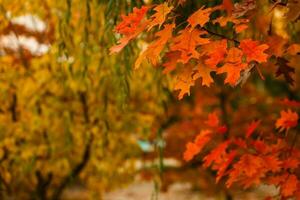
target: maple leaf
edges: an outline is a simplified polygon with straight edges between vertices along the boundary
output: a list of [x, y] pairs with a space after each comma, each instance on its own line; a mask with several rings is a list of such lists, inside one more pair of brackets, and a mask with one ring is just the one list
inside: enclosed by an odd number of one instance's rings
[[202, 85], [205, 86], [209, 87], [213, 81], [213, 80], [210, 74], [210, 73], [215, 70], [213, 70], [210, 68], [204, 65], [198, 64], [196, 69], [196, 73], [193, 75], [193, 79], [196, 80], [199, 78], [203, 79], [202, 80]]
[[289, 66], [288, 63], [289, 61], [282, 57], [278, 57], [277, 60], [276, 64], [278, 65], [278, 68], [276, 72], [276, 77], [281, 76], [279, 75], [283, 75], [286, 81], [291, 85], [293, 85], [294, 81], [292, 77], [292, 74], [295, 73], [295, 69], [294, 68]]
[[230, 143], [230, 141], [226, 141], [220, 144], [207, 155], [203, 158], [203, 162], [204, 162], [203, 166], [207, 168], [208, 167], [214, 162], [217, 163], [222, 163], [224, 160], [224, 154], [226, 154], [226, 150], [228, 146]]
[[165, 2], [165, 3], [157, 5], [154, 9], [156, 13], [151, 16], [151, 19], [148, 25], [148, 30], [152, 29], [154, 26], [159, 25], [159, 28], [165, 21], [167, 16], [171, 11], [174, 8], [171, 6], [169, 7], [167, 2]]
[[199, 30], [192, 30], [189, 28], [185, 28], [187, 29], [182, 30], [179, 35], [174, 38], [172, 46], [170, 47], [172, 51], [180, 51], [181, 53], [180, 61], [185, 64], [192, 58], [194, 58], [198, 59], [200, 56], [200, 54], [196, 49], [197, 46], [209, 43], [211, 41], [207, 38], [203, 38], [199, 36], [205, 32], [203, 32]]
[[[205, 64], [212, 68], [216, 68], [217, 64], [221, 62], [224, 59], [227, 52], [227, 41], [225, 40], [221, 40], [217, 41], [213, 41], [207, 44], [202, 46], [203, 51], [206, 53], [204, 54], [210, 58], [205, 59]], [[217, 48], [217, 52], [216, 50]]]
[[192, 30], [198, 25], [200, 25], [202, 27], [208, 22], [210, 18], [209, 17], [211, 13], [214, 10], [211, 8], [204, 8], [204, 6], [203, 6], [195, 12], [189, 17], [187, 21], [188, 21], [191, 26], [191, 30]]
[[226, 186], [229, 187], [235, 182], [241, 181], [242, 185], [244, 185], [244, 188], [247, 188], [254, 184], [258, 184], [260, 182], [260, 178], [264, 176], [265, 175], [264, 164], [265, 164], [263, 159], [259, 156], [257, 156], [249, 154], [246, 154], [242, 155], [239, 161], [234, 164], [232, 169], [229, 173], [229, 177], [226, 183]]
[[267, 61], [268, 55], [264, 53], [265, 50], [269, 48], [270, 47], [266, 44], [259, 45], [259, 43], [258, 41], [254, 41], [250, 39], [245, 39], [240, 42], [240, 47], [245, 55], [246, 55], [248, 62], [253, 61], [257, 61], [258, 63], [265, 62]]
[[177, 78], [177, 81], [174, 88], [176, 90], [180, 90], [179, 95], [178, 93], [178, 98], [179, 100], [183, 98], [185, 94], [191, 95], [190, 94], [190, 87], [194, 85], [195, 82], [192, 77], [193, 71], [190, 65], [185, 65], [184, 68], [181, 73], [178, 74], [176, 80]]
[[223, 73], [227, 73], [226, 80], [225, 78], [225, 83], [229, 83], [231, 86], [235, 86], [239, 80], [241, 71], [246, 69], [248, 65], [247, 64], [242, 62], [242, 51], [237, 48], [234, 47], [229, 50], [226, 60], [225, 58], [225, 63], [222, 67], [217, 69], [217, 73], [219, 74]]
[[195, 142], [195, 144], [200, 148], [200, 152], [204, 147], [211, 139], [211, 131], [209, 130], [202, 130], [197, 136], [194, 142]]
[[217, 171], [216, 182], [218, 183], [220, 179], [224, 176], [227, 169], [234, 159], [237, 153], [236, 151], [231, 151], [225, 158], [223, 162], [219, 165], [217, 170], [219, 171]]
[[139, 68], [140, 65], [143, 59], [147, 58], [153, 65], [156, 65], [160, 57], [160, 54], [163, 49], [168, 41], [172, 36], [172, 32], [174, 27], [174, 24], [168, 24], [163, 27], [165, 28], [161, 30], [156, 33], [155, 35], [158, 39], [156, 40], [148, 46], [146, 50], [140, 54], [135, 63], [135, 69]]
[[167, 63], [166, 61], [163, 65], [164, 68], [165, 66], [165, 69], [163, 71], [164, 74], [166, 74], [176, 69], [177, 64], [178, 62], [178, 58], [180, 57], [181, 53], [178, 51], [169, 51], [171, 52], [167, 52], [165, 56], [167, 59]]
[[282, 161], [280, 161], [276, 155], [269, 155], [267, 156], [263, 156], [263, 159], [265, 163], [265, 166], [268, 171], [277, 172], [281, 170]]
[[280, 188], [280, 192], [283, 197], [288, 197], [293, 196], [293, 195], [297, 190], [297, 186], [299, 182], [296, 176], [292, 174], [291, 174], [289, 175], [288, 175], [287, 179], [282, 183]]
[[127, 16], [122, 15], [121, 18], [122, 18], [122, 22], [120, 22], [116, 27], [114, 31], [123, 35], [123, 37], [118, 40], [118, 44], [110, 48], [110, 54], [117, 53], [121, 51], [129, 42], [130, 41], [135, 38], [146, 28], [147, 24], [145, 21], [143, 24], [143, 19], [146, 14], [148, 10], [148, 7], [144, 6], [139, 9], [138, 8], [134, 8], [132, 13], [131, 13]]
[[247, 177], [250, 177], [256, 174], [256, 172], [260, 170], [264, 165], [264, 161], [263, 160], [260, 156], [256, 156], [249, 154], [244, 154], [246, 155], [242, 155], [240, 159], [235, 165], [235, 167], [239, 168]]
[[201, 152], [201, 151], [204, 147], [211, 139], [211, 131], [209, 130], [202, 130], [196, 137], [194, 141], [194, 143], [189, 142], [186, 146], [186, 150], [184, 153], [184, 160], [187, 161], [191, 160], [196, 155]]
[[249, 125], [247, 128], [246, 133], [246, 137], [249, 138], [258, 126], [259, 125], [261, 121], [259, 119], [258, 121], [254, 121], [250, 124]]
[[184, 152], [184, 156], [183, 156], [185, 161], [189, 161], [193, 159], [195, 155], [197, 155], [200, 151], [200, 147], [197, 145], [191, 142], [187, 143], [186, 147], [186, 151]]
[[284, 131], [286, 129], [293, 128], [291, 127], [296, 127], [298, 122], [298, 115], [297, 113], [292, 111], [289, 109], [286, 111], [281, 111], [280, 114], [281, 115], [279, 119], [277, 119], [276, 124], [276, 128], [278, 128], [280, 132]]

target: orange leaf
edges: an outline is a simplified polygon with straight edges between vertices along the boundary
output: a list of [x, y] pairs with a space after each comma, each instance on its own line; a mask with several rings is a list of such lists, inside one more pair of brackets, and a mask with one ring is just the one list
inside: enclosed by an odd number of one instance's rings
[[163, 71], [164, 74], [166, 74], [176, 69], [176, 68], [178, 61], [179, 56], [180, 58], [181, 53], [178, 51], [170, 51], [172, 52], [167, 52], [165, 56], [167, 59], [167, 63], [166, 61], [163, 65], [164, 68], [165, 66], [165, 69]]
[[229, 83], [231, 86], [235, 86], [239, 80], [241, 71], [245, 69], [248, 65], [246, 63], [242, 63], [242, 51], [237, 48], [234, 47], [229, 50], [227, 58], [225, 60], [225, 64], [220, 68], [218, 68], [217, 73], [219, 74], [223, 73], [227, 73], [227, 76], [225, 80], [225, 83]]
[[198, 25], [203, 26], [208, 22], [210, 18], [209, 17], [211, 13], [213, 10], [210, 8], [206, 8], [205, 10], [204, 6], [202, 7], [195, 12], [189, 17], [187, 21], [188, 21], [191, 26], [191, 30], [192, 30]]
[[212, 68], [216, 68], [216, 65], [223, 60], [227, 52], [227, 41], [225, 40], [221, 40], [219, 41], [213, 41], [207, 44], [202, 46], [202, 48], [205, 53], [209, 58], [208, 57], [205, 61], [205, 64]]
[[222, 163], [224, 159], [224, 155], [228, 146], [231, 143], [228, 141], [226, 141], [220, 144], [207, 155], [205, 156], [203, 160], [204, 162], [203, 166], [205, 167], [209, 167], [213, 162], [218, 163]]
[[210, 68], [204, 65], [202, 65], [198, 64], [197, 67], [196, 72], [193, 76], [194, 81], [195, 80], [199, 78], [202, 78], [202, 85], [205, 86], [209, 87], [213, 81], [213, 80], [210, 74], [210, 73], [215, 70], [213, 70]]
[[117, 42], [118, 44], [110, 48], [110, 54], [117, 53], [121, 51], [128, 43], [130, 41], [135, 38], [146, 28], [147, 24], [147, 23], [142, 21], [148, 10], [148, 7], [144, 6], [139, 9], [135, 8], [134, 8], [132, 13], [131, 13], [127, 16], [122, 15], [121, 18], [122, 18], [122, 22], [120, 22], [116, 27], [114, 31], [123, 35], [123, 37]]
[[190, 87], [194, 85], [195, 81], [192, 78], [193, 71], [190, 65], [186, 65], [181, 73], [178, 73], [177, 78], [177, 82], [174, 89], [176, 90], [180, 90], [179, 95], [178, 93], [178, 98], [179, 100], [183, 98], [185, 94], [191, 95], [190, 94]]
[[192, 30], [188, 28], [187, 28], [183, 30], [182, 30], [179, 35], [174, 38], [174, 41], [172, 47], [171, 45], [171, 50], [174, 51], [179, 51], [181, 52], [181, 56], [179, 60], [185, 64], [186, 63], [192, 58], [194, 58], [198, 59], [201, 55], [196, 49], [197, 46], [209, 43], [211, 41], [207, 38], [203, 38], [199, 36], [204, 32], [197, 30]]
[[156, 40], [148, 46], [146, 50], [140, 54], [135, 63], [135, 69], [139, 68], [140, 65], [145, 58], [146, 58], [154, 65], [156, 65], [160, 57], [160, 54], [163, 49], [168, 41], [172, 36], [172, 32], [174, 27], [174, 24], [169, 24], [165, 25], [163, 30], [158, 31], [155, 35], [158, 39]]
[[189, 161], [193, 159], [195, 155], [197, 155], [200, 151], [200, 147], [197, 145], [191, 142], [190, 142], [188, 143], [187, 143], [186, 147], [186, 151], [184, 153], [184, 159], [185, 161]]
[[245, 55], [247, 56], [247, 60], [248, 62], [252, 61], [256, 61], [260, 63], [262, 62], [266, 62], [267, 60], [268, 55], [264, 53], [265, 50], [269, 48], [269, 46], [265, 44], [259, 45], [258, 41], [254, 41], [250, 39], [245, 39], [240, 42], [240, 47]]
[[151, 16], [151, 21], [150, 21], [148, 26], [148, 30], [152, 29], [154, 26], [159, 25], [159, 28], [165, 21], [167, 16], [171, 11], [174, 8], [171, 6], [169, 7], [167, 2], [158, 5], [153, 9], [157, 12]]
[[280, 132], [286, 129], [288, 129], [297, 126], [298, 120], [298, 114], [295, 112], [290, 111], [292, 110], [288, 110], [286, 111], [281, 111], [280, 114], [281, 115], [279, 119], [276, 122], [276, 128], [278, 128]]

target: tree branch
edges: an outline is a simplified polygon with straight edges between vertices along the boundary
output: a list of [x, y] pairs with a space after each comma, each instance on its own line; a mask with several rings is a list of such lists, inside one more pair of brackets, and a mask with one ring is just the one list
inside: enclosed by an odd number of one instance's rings
[[58, 200], [60, 197], [63, 191], [66, 187], [69, 184], [78, 176], [87, 164], [90, 158], [92, 142], [93, 142], [93, 135], [91, 135], [85, 147], [84, 153], [83, 153], [81, 162], [78, 163], [71, 171], [69, 175], [64, 178], [58, 187], [54, 192], [51, 199], [54, 200]]

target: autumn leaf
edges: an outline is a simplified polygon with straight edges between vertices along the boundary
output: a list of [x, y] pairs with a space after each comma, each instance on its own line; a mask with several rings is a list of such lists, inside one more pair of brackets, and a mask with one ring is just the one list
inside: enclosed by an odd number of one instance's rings
[[223, 176], [224, 176], [226, 171], [236, 156], [237, 152], [236, 151], [232, 151], [226, 156], [225, 157], [225, 158], [223, 162], [218, 166], [217, 171], [216, 182], [218, 183]]
[[160, 57], [160, 54], [168, 41], [171, 38], [173, 29], [174, 28], [174, 24], [168, 24], [164, 26], [164, 29], [163, 29], [155, 34], [155, 35], [157, 38], [157, 40], [156, 40], [148, 46], [146, 50], [140, 54], [135, 63], [135, 69], [138, 69], [143, 60], [146, 58], [150, 61], [151, 64], [155, 65], [157, 64]]
[[248, 62], [252, 61], [256, 61], [259, 63], [268, 61], [267, 60], [268, 56], [264, 51], [270, 47], [266, 44], [259, 45], [259, 43], [258, 41], [254, 41], [250, 39], [245, 39], [240, 42], [240, 47], [245, 55], [246, 55], [247, 59]]
[[281, 170], [282, 161], [280, 160], [279, 159], [277, 155], [273, 154], [274, 155], [270, 155], [264, 156], [262, 157], [265, 163], [265, 167], [268, 171], [277, 172]]
[[259, 120], [251, 122], [247, 128], [246, 133], [246, 137], [248, 138], [252, 135], [255, 130], [259, 125], [261, 121]]
[[184, 151], [184, 156], [183, 156], [185, 161], [189, 161], [193, 159], [195, 155], [197, 155], [200, 151], [200, 147], [197, 145], [191, 142], [189, 142], [188, 144], [187, 142], [185, 153]]
[[167, 2], [165, 2], [165, 3], [157, 5], [154, 9], [155, 12], [156, 13], [151, 16], [151, 19], [148, 25], [148, 30], [152, 29], [154, 26], [159, 25], [159, 28], [165, 21], [167, 16], [171, 11], [174, 8], [171, 6], [169, 7]]
[[229, 141], [226, 141], [220, 144], [207, 155], [203, 158], [203, 166], [207, 168], [208, 167], [212, 164], [214, 163], [212, 162], [218, 163], [218, 164], [223, 162], [224, 160], [224, 155], [226, 154], [226, 150], [230, 143]]
[[185, 94], [190, 95], [190, 87], [194, 85], [195, 83], [195, 82], [192, 77], [193, 71], [190, 65], [185, 65], [184, 68], [181, 73], [178, 74], [176, 78], [177, 80], [174, 88], [175, 90], [179, 90], [178, 98], [179, 100], [183, 98]]
[[290, 128], [296, 127], [298, 123], [298, 115], [297, 113], [292, 111], [288, 109], [289, 110], [285, 111], [284, 110], [280, 112], [280, 117], [276, 122], [276, 128], [281, 132]]
[[297, 191], [297, 187], [299, 182], [297, 177], [295, 175], [291, 174], [290, 173], [285, 181], [284, 179], [284, 181], [281, 185], [280, 190], [283, 197], [288, 197], [293, 196], [293, 194]]
[[189, 142], [186, 146], [186, 150], [184, 153], [184, 160], [187, 161], [191, 160], [196, 155], [201, 152], [201, 151], [204, 147], [211, 139], [211, 131], [209, 130], [202, 130], [196, 137], [193, 143]]
[[[209, 43], [202, 46], [200, 47], [204, 50], [203, 51], [208, 58], [206, 59], [205, 60], [205, 64], [212, 68], [216, 68], [218, 63], [219, 63], [224, 59], [227, 52], [227, 41], [225, 40], [219, 40], [217, 41], [212, 41]], [[217, 52], [216, 50], [217, 48]]]
[[213, 70], [210, 68], [204, 65], [198, 64], [197, 65], [196, 72], [193, 76], [193, 79], [196, 80], [199, 78], [203, 79], [202, 80], [202, 85], [205, 86], [209, 87], [213, 82], [213, 80], [210, 74], [210, 73], [215, 70]]
[[185, 64], [191, 59], [193, 58], [197, 59], [199, 58], [201, 54], [197, 51], [196, 46], [207, 44], [211, 41], [207, 38], [203, 38], [199, 36], [205, 32], [197, 30], [192, 30], [188, 28], [187, 28], [179, 32], [181, 33], [173, 39], [173, 43], [170, 47], [171, 51], [177, 51], [181, 52], [181, 55], [179, 61]]
[[204, 6], [203, 6], [195, 12], [189, 17], [187, 21], [188, 21], [191, 26], [191, 30], [192, 30], [198, 25], [202, 26], [202, 27], [208, 22], [210, 18], [209, 17], [211, 13], [213, 10], [210, 8], [204, 8]]
[[135, 38], [146, 28], [147, 24], [146, 22], [143, 22], [143, 18], [144, 18], [148, 10], [148, 7], [144, 6], [139, 9], [138, 8], [134, 8], [132, 13], [131, 13], [127, 16], [122, 15], [121, 18], [122, 18], [122, 22], [120, 22], [116, 27], [114, 31], [123, 35], [123, 37], [119, 39], [118, 44], [110, 48], [110, 54], [117, 53], [121, 51], [129, 42], [130, 41]]
[[243, 155], [242, 155], [239, 161], [234, 164], [232, 170], [229, 171], [229, 177], [227, 181], [226, 182], [226, 186], [229, 187], [235, 182], [236, 182], [240, 181], [243, 186], [244, 184], [244, 188], [247, 188], [251, 186], [251, 185], [258, 184], [260, 183], [260, 179], [264, 176], [265, 172], [264, 167], [265, 164], [263, 159], [259, 156], [257, 156], [249, 154], [245, 154]]
[[288, 65], [289, 61], [282, 57], [278, 57], [277, 60], [276, 65], [277, 63], [278, 68], [276, 72], [276, 77], [278, 77], [282, 75], [283, 75], [286, 81], [291, 85], [295, 84], [294, 83], [294, 80], [291, 75], [295, 73], [295, 69], [292, 67], [291, 67]]
[[226, 80], [225, 78], [225, 83], [229, 83], [231, 86], [235, 86], [240, 78], [240, 75], [241, 71], [246, 69], [248, 65], [247, 64], [242, 62], [242, 51], [237, 48], [234, 47], [230, 49], [227, 56], [225, 60], [225, 64], [220, 68], [217, 69], [217, 73], [219, 74], [223, 73], [227, 73]]
[[170, 51], [172, 52], [167, 52], [165, 56], [165, 57], [167, 60], [163, 65], [163, 67], [165, 67], [163, 71], [164, 74], [166, 74], [176, 69], [176, 68], [178, 61], [179, 56], [180, 58], [181, 53], [178, 51]]

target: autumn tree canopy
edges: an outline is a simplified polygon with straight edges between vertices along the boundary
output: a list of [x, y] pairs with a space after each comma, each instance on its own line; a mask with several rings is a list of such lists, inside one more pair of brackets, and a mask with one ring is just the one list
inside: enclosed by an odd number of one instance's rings
[[[149, 44], [142, 46], [133, 67], [140, 70], [146, 62], [163, 69], [163, 73], [172, 78], [173, 86], [179, 100], [184, 101], [190, 101], [194, 107], [190, 112], [196, 112], [200, 109], [202, 114], [207, 113], [206, 121], [199, 121], [194, 138], [186, 144], [186, 149], [182, 158], [187, 161], [198, 160], [199, 165], [216, 171], [216, 182], [223, 180], [227, 188], [231, 188], [235, 184], [245, 189], [263, 184], [272, 185], [278, 187], [278, 194], [267, 199], [296, 197], [300, 199], [299, 164], [299, 153], [297, 138], [299, 131], [298, 121], [299, 97], [299, 58], [300, 50], [299, 37], [300, 1], [260, 1], [250, 0], [234, 1], [230, 0], [216, 1], [200, 1], [178, 0], [146, 5], [134, 8], [132, 12], [127, 15], [121, 15], [121, 21], [115, 26], [115, 31], [119, 36], [118, 42], [109, 49], [111, 54], [119, 53], [136, 40], [144, 39]], [[203, 99], [197, 97], [198, 92]], [[188, 130], [183, 129], [181, 134]]]

